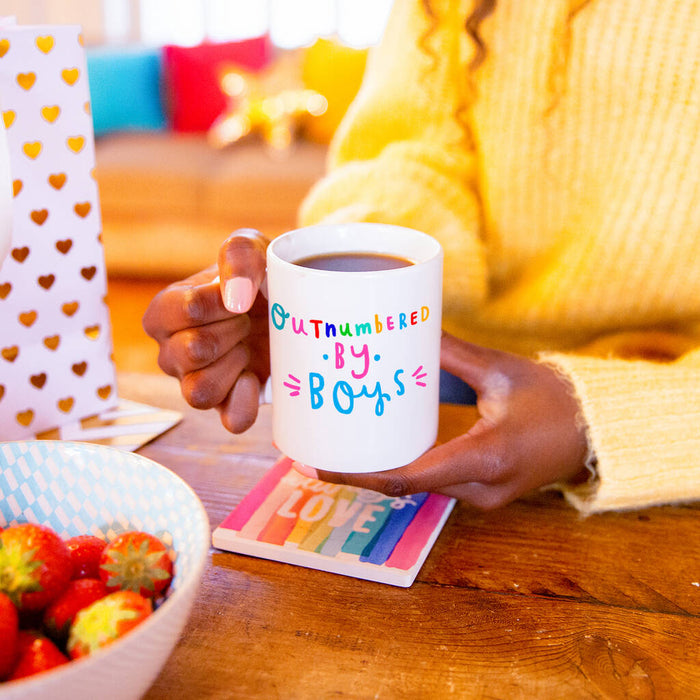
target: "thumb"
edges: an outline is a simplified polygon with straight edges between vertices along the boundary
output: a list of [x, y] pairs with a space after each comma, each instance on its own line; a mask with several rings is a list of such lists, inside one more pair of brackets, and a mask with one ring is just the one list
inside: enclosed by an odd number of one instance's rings
[[479, 393], [485, 390], [487, 381], [491, 375], [494, 366], [503, 355], [498, 351], [479, 346], [459, 339], [443, 331], [441, 342], [441, 367], [450, 373], [458, 377], [474, 388]]
[[220, 247], [218, 256], [219, 282], [222, 299], [226, 308], [233, 313], [245, 313], [250, 309], [265, 278], [266, 262], [266, 249], [269, 242], [261, 233], [253, 229], [239, 229], [229, 236]]

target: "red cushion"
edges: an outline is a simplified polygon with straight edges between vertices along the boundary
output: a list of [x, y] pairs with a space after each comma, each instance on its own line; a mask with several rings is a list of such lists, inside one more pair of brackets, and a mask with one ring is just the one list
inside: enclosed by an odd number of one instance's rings
[[271, 60], [272, 46], [267, 35], [241, 41], [221, 43], [205, 43], [191, 47], [169, 45], [164, 47], [164, 75], [168, 93], [168, 113], [173, 130], [183, 132], [206, 132], [214, 121], [226, 108], [226, 100], [219, 83], [219, 71], [222, 66], [233, 64], [249, 70], [260, 70]]

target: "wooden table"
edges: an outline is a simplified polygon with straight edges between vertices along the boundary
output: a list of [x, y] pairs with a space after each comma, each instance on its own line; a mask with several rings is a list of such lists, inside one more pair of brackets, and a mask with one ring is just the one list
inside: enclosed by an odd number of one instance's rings
[[[582, 517], [552, 492], [535, 495], [485, 515], [458, 504], [412, 587], [405, 589], [213, 550], [188, 625], [167, 664], [146, 697], [150, 700], [181, 698], [501, 698], [509, 700], [540, 698], [700, 698], [700, 504]], [[178, 384], [165, 376], [121, 375], [121, 396], [185, 412], [183, 422], [139, 451], [181, 475], [197, 491], [215, 528], [279, 456], [270, 443], [270, 416], [265, 407], [257, 424], [243, 436], [232, 436], [221, 427], [216, 413], [190, 410], [180, 398]], [[473, 408], [442, 406], [441, 439], [460, 433], [474, 418]]]

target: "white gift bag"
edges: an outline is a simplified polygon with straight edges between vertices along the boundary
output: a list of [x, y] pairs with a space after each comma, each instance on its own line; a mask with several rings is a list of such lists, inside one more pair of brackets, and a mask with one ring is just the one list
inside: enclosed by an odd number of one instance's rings
[[[106, 280], [97, 185], [94, 176], [94, 142], [85, 56], [79, 26], [21, 26], [0, 20], [0, 107], [4, 128], [0, 133], [0, 252], [0, 440], [22, 439], [98, 413], [117, 404], [108, 307], [105, 302]], [[11, 243], [7, 241], [8, 220], [11, 224]], [[7, 184], [8, 156], [11, 185]]]

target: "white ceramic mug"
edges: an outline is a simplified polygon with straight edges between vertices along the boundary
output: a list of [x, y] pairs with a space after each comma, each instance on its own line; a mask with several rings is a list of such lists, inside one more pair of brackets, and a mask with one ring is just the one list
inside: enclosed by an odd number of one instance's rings
[[[415, 230], [382, 224], [357, 223], [311, 226], [286, 233], [273, 241], [267, 249], [267, 280], [269, 301], [273, 432], [275, 443], [284, 454], [299, 462], [323, 470], [356, 473], [386, 470], [412, 462], [435, 443], [438, 423], [442, 287], [442, 250], [436, 239]], [[413, 263], [401, 268], [368, 272], [315, 270], [295, 263], [308, 256], [344, 253], [368, 253], [401, 257]]]

